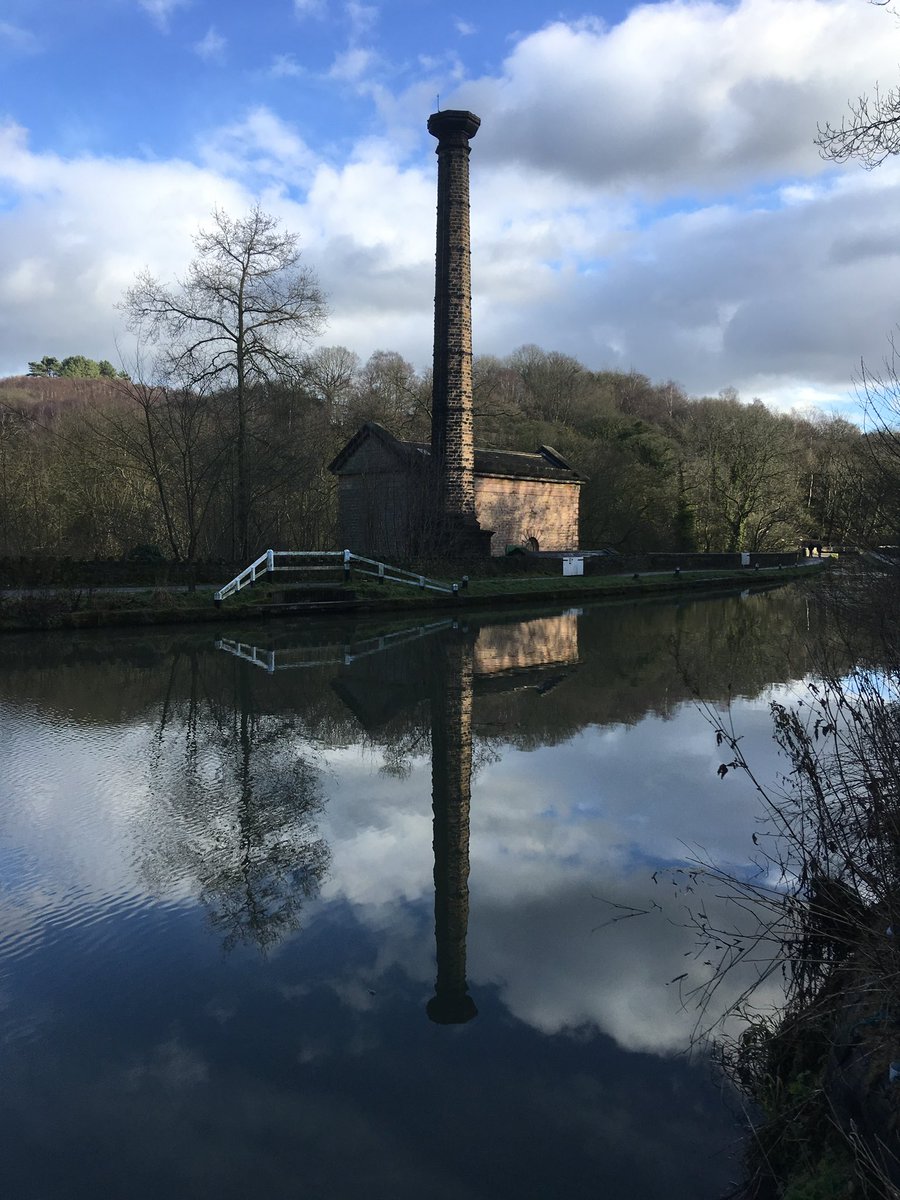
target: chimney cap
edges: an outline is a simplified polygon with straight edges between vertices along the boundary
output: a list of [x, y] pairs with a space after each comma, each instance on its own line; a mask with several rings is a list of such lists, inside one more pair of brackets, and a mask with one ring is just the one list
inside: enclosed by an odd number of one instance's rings
[[428, 131], [434, 136], [441, 139], [460, 134], [469, 139], [475, 136], [481, 124], [481, 118], [467, 110], [443, 110], [430, 115], [427, 123]]

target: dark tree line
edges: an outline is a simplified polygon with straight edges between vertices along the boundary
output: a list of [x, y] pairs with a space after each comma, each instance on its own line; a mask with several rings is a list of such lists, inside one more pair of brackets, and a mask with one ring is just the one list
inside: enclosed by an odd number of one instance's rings
[[61, 360], [53, 356], [44, 356], [42, 359], [28, 362], [29, 376], [49, 378], [103, 378], [107, 379], [128, 378], [127, 373], [117, 370], [113, 364], [105, 359], [97, 361], [81, 355], [68, 356]]
[[[300, 355], [290, 379], [251, 380], [240, 396], [234, 387], [189, 387], [172, 380], [156, 384], [84, 378], [12, 379], [0, 385], [0, 555], [122, 556], [134, 545], [157, 545], [165, 557], [186, 562], [207, 558], [234, 559], [267, 547], [324, 548], [335, 546], [335, 487], [325, 465], [365, 419], [380, 421], [401, 437], [428, 440], [430, 379], [394, 352], [378, 351], [364, 363], [343, 347], [323, 347]], [[792, 548], [805, 538], [862, 545], [897, 542], [900, 522], [900, 441], [895, 433], [896, 381], [866, 376], [863, 396], [872, 419], [869, 433], [840, 417], [786, 415], [728, 393], [692, 400], [674, 383], [654, 384], [642, 374], [589, 370], [568, 356], [526, 345], [503, 359], [484, 356], [475, 361], [476, 440], [480, 445], [526, 450], [550, 443], [589, 477], [582, 498], [582, 544], [636, 551], [649, 549], [762, 550]], [[245, 444], [242, 459], [235, 452], [238, 427]]]

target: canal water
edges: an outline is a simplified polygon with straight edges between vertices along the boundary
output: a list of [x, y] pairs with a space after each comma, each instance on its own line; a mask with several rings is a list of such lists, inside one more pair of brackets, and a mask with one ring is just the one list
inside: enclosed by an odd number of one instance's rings
[[0, 641], [0, 1146], [4, 1195], [20, 1200], [273, 1196], [410, 1200], [534, 1200], [662, 1196], [714, 1200], [740, 1177], [741, 1110], [696, 1041], [748, 981], [738, 969], [702, 1004], [714, 965], [698, 947], [690, 871], [698, 860], [749, 871], [759, 811], [749, 781], [733, 771], [719, 778], [723, 757], [704, 709], [729, 706], [745, 752], [765, 778], [779, 772], [768, 709], [811, 670], [807, 639], [819, 622], [815, 593], [793, 586], [761, 594], [446, 618], [265, 625], [199, 630], [8, 636]]

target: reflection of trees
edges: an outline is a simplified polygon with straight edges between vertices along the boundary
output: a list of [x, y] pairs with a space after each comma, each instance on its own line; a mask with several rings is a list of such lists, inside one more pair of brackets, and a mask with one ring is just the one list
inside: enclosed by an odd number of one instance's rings
[[[662, 602], [635, 602], [589, 613], [578, 622], [578, 649], [581, 666], [553, 691], [527, 687], [502, 693], [476, 684], [475, 725], [477, 734], [502, 732], [505, 741], [523, 750], [563, 743], [588, 725], [634, 725], [649, 713], [665, 719], [699, 695], [713, 703], [759, 695], [768, 685], [801, 678], [815, 668], [813, 647], [831, 637], [832, 615], [822, 580], [810, 587], [797, 586], [774, 593]], [[834, 652], [849, 664], [851, 652], [837, 646]]]
[[[804, 676], [813, 666], [806, 635], [821, 642], [832, 621], [827, 583], [819, 579], [809, 588], [795, 586], [765, 595], [639, 602], [591, 608], [578, 623], [579, 656], [583, 666], [551, 693], [532, 686], [494, 691], [479, 675], [475, 682], [476, 759], [483, 738], [523, 747], [559, 744], [590, 724], [633, 724], [649, 711], [663, 717], [697, 693], [713, 702], [757, 694], [770, 684]], [[143, 721], [162, 707], [167, 689], [172, 690], [172, 704], [183, 704], [191, 685], [185, 662], [194, 654], [202, 664], [205, 691], [211, 698], [233, 694], [232, 662], [223, 654], [209, 654], [210, 636], [207, 630], [187, 636], [168, 632], [114, 635], [99, 643], [95, 635], [72, 635], [63, 643], [52, 635], [7, 636], [0, 641], [0, 696], [14, 704], [31, 703], [91, 725]], [[359, 742], [359, 726], [329, 682], [342, 674], [337, 666], [317, 671], [276, 673], [265, 683], [252, 677], [253, 703], [258, 715], [291, 713], [307, 739], [333, 746]], [[397, 700], [371, 736], [373, 746], [406, 746], [411, 754], [428, 733], [427, 690], [411, 693], [408, 677], [429, 678], [422, 642], [391, 653]], [[341, 642], [352, 637], [352, 625], [306, 627], [293, 640]], [[385, 659], [380, 656], [367, 687], [385, 691]], [[528, 615], [516, 613], [510, 620], [511, 630]], [[174, 657], [181, 663], [174, 676], [169, 667]], [[492, 614], [491, 626], [504, 619]]]
[[207, 691], [200, 654], [194, 653], [172, 659], [170, 681], [160, 712], [150, 770], [152, 791], [156, 800], [154, 846], [145, 868], [157, 890], [169, 890], [188, 880], [199, 888], [199, 896], [229, 950], [241, 942], [254, 943], [263, 951], [300, 926], [302, 902], [315, 892], [329, 861], [328, 847], [317, 834], [315, 820], [322, 806], [316, 767], [296, 751], [297, 722], [290, 716], [264, 714], [256, 701], [248, 664], [233, 663], [231, 690]]
[[[717, 704], [740, 696], [755, 697], [769, 685], [803, 677], [815, 663], [809, 647], [833, 637], [832, 603], [823, 580], [808, 586], [795, 585], [775, 592], [646, 602], [637, 601], [588, 609], [577, 621], [577, 670], [555, 668], [552, 661], [568, 659], [566, 644], [557, 640], [542, 670], [528, 656], [512, 653], [527, 646], [534, 652], [548, 640], [528, 642], [528, 626], [541, 627], [542, 621], [519, 613], [506, 621], [493, 615], [489, 623], [469, 622], [477, 634], [473, 688], [474, 766], [495, 756], [499, 748], [511, 745], [524, 750], [563, 743], [590, 725], [635, 724], [649, 713], [665, 718], [699, 695]], [[382, 751], [386, 773], [404, 775], [412, 758], [426, 752], [430, 735], [430, 680], [437, 669], [432, 651], [421, 641], [359, 663], [335, 680], [335, 693], [362, 718], [365, 744]], [[359, 728], [348, 729], [333, 712], [328, 719], [348, 738], [360, 740]], [[319, 720], [307, 707], [322, 700], [312, 688], [304, 710], [309, 729]], [[837, 647], [835, 652], [850, 662], [851, 651]]]

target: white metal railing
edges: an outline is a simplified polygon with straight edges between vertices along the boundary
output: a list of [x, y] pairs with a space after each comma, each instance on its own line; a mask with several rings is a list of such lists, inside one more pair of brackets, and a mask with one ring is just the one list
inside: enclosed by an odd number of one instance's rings
[[439, 582], [423, 575], [354, 554], [348, 550], [343, 552], [345, 556], [345, 573], [349, 578], [349, 563], [367, 564], [357, 568], [358, 573], [377, 578], [381, 581], [394, 582], [445, 593], [456, 593], [459, 589], [459, 585]]
[[215, 647], [265, 670], [270, 674], [278, 671], [335, 665], [349, 666], [357, 660], [455, 626], [455, 621], [447, 619], [370, 638], [352, 644], [330, 644], [312, 647], [276, 648], [264, 648], [226, 638], [216, 639]]
[[[214, 594], [214, 601], [218, 604], [250, 585], [267, 572], [284, 571], [324, 571], [342, 567], [345, 581], [349, 579], [355, 563], [357, 573], [375, 578], [382, 582], [393, 582], [450, 594], [458, 592], [459, 585], [442, 583], [411, 571], [357, 555], [347, 549], [340, 551], [276, 551], [269, 549]], [[275, 560], [309, 560], [314, 559], [329, 560], [317, 565], [308, 561], [281, 564]]]

